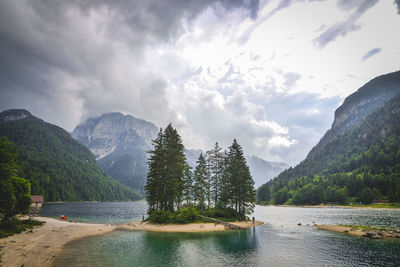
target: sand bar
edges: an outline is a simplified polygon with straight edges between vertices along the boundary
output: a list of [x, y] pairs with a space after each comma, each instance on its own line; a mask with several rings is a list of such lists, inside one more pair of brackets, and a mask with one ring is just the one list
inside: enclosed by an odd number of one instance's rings
[[[44, 225], [33, 229], [33, 231], [14, 235], [6, 238], [0, 239], [0, 255], [1, 257], [0, 266], [14, 266], [18, 267], [23, 266], [51, 266], [53, 261], [57, 254], [61, 251], [63, 246], [68, 242], [88, 236], [106, 234], [116, 229], [137, 230], [164, 232], [201, 232], [224, 231], [224, 226], [211, 223], [194, 223], [182, 225], [157, 225], [144, 222], [133, 222], [126, 224], [119, 225], [83, 223], [63, 221], [51, 218], [39, 217], [34, 218], [40, 221], [46, 221]], [[242, 227], [247, 228], [263, 224], [256, 220], [255, 224], [243, 222], [232, 223]]]
[[[179, 224], [170, 224], [162, 225], [152, 224], [145, 222], [135, 222], [118, 226], [119, 229], [132, 230], [141, 230], [159, 232], [205, 232], [222, 231], [226, 230], [224, 226], [220, 224], [208, 223], [201, 223]], [[235, 222], [231, 223], [239, 226], [244, 228], [248, 228], [256, 226], [263, 224], [263, 223], [259, 221], [255, 221], [255, 224], [249, 221], [248, 223], [244, 222]]]
[[365, 237], [373, 239], [390, 238], [400, 238], [400, 232], [399, 230], [387, 229], [370, 229], [366, 230], [361, 227], [356, 226], [332, 225], [315, 225], [315, 227], [322, 230], [326, 230], [330, 231], [339, 232], [346, 234]]

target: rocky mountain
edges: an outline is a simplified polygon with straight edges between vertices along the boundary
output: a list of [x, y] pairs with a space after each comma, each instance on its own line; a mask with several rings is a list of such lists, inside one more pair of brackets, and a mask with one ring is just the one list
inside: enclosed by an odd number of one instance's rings
[[110, 177], [101, 170], [96, 162], [94, 155], [84, 146], [72, 138], [68, 132], [57, 126], [46, 122], [34, 116], [26, 110], [20, 110], [7, 110], [0, 113], [0, 136], [4, 136], [13, 143], [18, 155], [18, 160], [21, 167], [21, 177], [28, 179], [31, 184], [31, 190], [32, 194], [36, 194], [43, 195], [46, 201], [106, 200], [132, 200], [139, 199], [140, 195], [136, 191], [121, 184]]
[[251, 174], [255, 183], [255, 187], [258, 187], [267, 181], [275, 177], [290, 166], [285, 163], [281, 162], [276, 162], [266, 161], [262, 159], [255, 156], [247, 156], [246, 159], [250, 169]]
[[148, 167], [147, 166], [147, 151], [152, 149], [152, 141], [157, 135], [158, 129], [153, 123], [117, 112], [105, 114], [96, 118], [90, 118], [83, 124], [76, 127], [72, 133], [72, 137], [87, 147], [94, 153], [101, 168], [107, 173], [117, 180], [126, 185], [139, 190], [143, 195]]
[[313, 156], [332, 140], [339, 135], [343, 134], [347, 130], [357, 125], [368, 115], [373, 111], [382, 106], [389, 100], [400, 93], [400, 71], [395, 72], [380, 76], [372, 80], [360, 88], [354, 93], [347, 97], [342, 105], [336, 110], [334, 120], [331, 129], [326, 132], [326, 133], [315, 147], [310, 151], [308, 156]]

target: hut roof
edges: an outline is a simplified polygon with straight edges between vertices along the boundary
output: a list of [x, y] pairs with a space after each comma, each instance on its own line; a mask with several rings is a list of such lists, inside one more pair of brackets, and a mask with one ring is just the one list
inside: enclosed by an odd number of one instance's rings
[[41, 195], [31, 195], [32, 201], [36, 203], [43, 203], [44, 201], [43, 196]]

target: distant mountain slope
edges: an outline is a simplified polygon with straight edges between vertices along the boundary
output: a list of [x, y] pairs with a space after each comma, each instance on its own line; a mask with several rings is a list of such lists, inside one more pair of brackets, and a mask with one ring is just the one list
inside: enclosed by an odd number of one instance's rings
[[[348, 97], [343, 105], [337, 109], [333, 126], [330, 131], [343, 131], [334, 137], [325, 135], [323, 138], [325, 143], [320, 142], [308, 157], [294, 168], [290, 168], [283, 172], [276, 178], [261, 187], [259, 191], [266, 195], [268, 190], [272, 190], [272, 196], [278, 205], [287, 201], [295, 203], [318, 203], [317, 199], [323, 201], [323, 197], [340, 191], [342, 196], [353, 197], [360, 199], [366, 194], [376, 198], [386, 198], [392, 201], [400, 201], [400, 89], [400, 81], [397, 72], [390, 75], [381, 76], [367, 84], [373, 86], [364, 86], [355, 93]], [[305, 193], [309, 194], [313, 190], [319, 194], [318, 198], [310, 199], [310, 197], [301, 198]], [[360, 108], [367, 103], [376, 109], [369, 107]], [[390, 89], [388, 89], [388, 76], [390, 81]], [[387, 99], [385, 103], [380, 103], [383, 99]]]
[[[286, 163], [280, 162], [276, 162], [266, 161], [253, 155], [247, 155], [246, 160], [250, 170], [253, 179], [255, 183], [255, 188], [275, 177], [284, 170], [290, 167]], [[194, 169], [196, 167], [198, 158], [201, 153], [205, 153], [201, 150], [191, 149], [185, 149], [184, 153], [185, 153], [187, 163]]]
[[0, 113], [0, 136], [6, 136], [14, 145], [19, 155], [19, 160], [22, 167], [22, 176], [30, 181], [32, 194], [39, 194], [43, 195], [46, 201], [104, 200], [134, 200], [140, 198], [139, 194], [133, 190], [117, 182], [103, 172], [96, 163], [94, 155], [85, 147], [72, 138], [69, 133], [57, 126], [53, 125], [33, 116], [27, 110], [8, 110]]
[[117, 180], [126, 185], [136, 189], [143, 193], [148, 168], [147, 163], [147, 151], [152, 148], [152, 141], [157, 135], [158, 129], [153, 123], [117, 112], [105, 114], [96, 118], [90, 118], [83, 124], [76, 127], [71, 136], [87, 147], [94, 153], [101, 168], [107, 173]]
[[185, 149], [184, 152], [186, 159], [187, 164], [194, 169], [197, 165], [197, 161], [201, 153], [205, 154], [204, 153], [202, 150], [198, 149]]
[[264, 183], [275, 177], [290, 166], [285, 163], [281, 162], [276, 162], [266, 161], [262, 159], [255, 156], [247, 156], [246, 159], [250, 169], [251, 174], [255, 183], [255, 187], [258, 187]]
[[400, 71], [395, 72], [380, 76], [372, 80], [360, 88], [354, 93], [347, 97], [344, 102], [335, 112], [335, 117], [331, 129], [326, 132], [326, 133], [314, 148], [310, 151], [308, 156], [313, 156], [332, 140], [339, 135], [344, 133], [347, 130], [355, 126], [371, 112], [384, 105], [384, 103], [400, 93]]

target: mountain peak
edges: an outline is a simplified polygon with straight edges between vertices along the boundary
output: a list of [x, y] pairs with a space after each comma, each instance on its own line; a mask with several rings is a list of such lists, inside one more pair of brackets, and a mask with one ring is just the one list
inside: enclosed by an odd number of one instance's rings
[[72, 137], [79, 141], [82, 144], [89, 148], [96, 157], [101, 168], [113, 177], [126, 185], [130, 186], [143, 192], [144, 185], [147, 171], [147, 151], [151, 149], [152, 141], [157, 136], [158, 128], [153, 123], [128, 115], [124, 115], [119, 112], [113, 112], [104, 114], [98, 117], [89, 119], [84, 123], [76, 127], [72, 133]]
[[9, 109], [0, 113], [0, 121], [3, 122], [19, 120], [29, 117], [33, 116], [32, 115], [30, 112], [24, 109]]
[[342, 134], [347, 130], [357, 125], [358, 124], [373, 111], [382, 106], [388, 101], [400, 93], [400, 71], [395, 72], [379, 76], [373, 79], [361, 87], [355, 92], [347, 97], [341, 106], [336, 109], [333, 123], [331, 129], [327, 131], [316, 146], [310, 151], [308, 157], [313, 156], [332, 140], [336, 137]]

